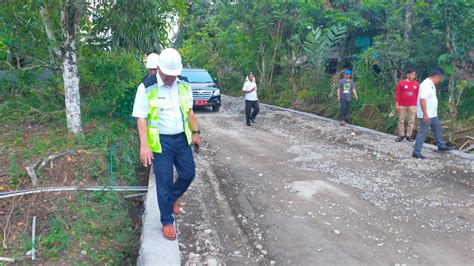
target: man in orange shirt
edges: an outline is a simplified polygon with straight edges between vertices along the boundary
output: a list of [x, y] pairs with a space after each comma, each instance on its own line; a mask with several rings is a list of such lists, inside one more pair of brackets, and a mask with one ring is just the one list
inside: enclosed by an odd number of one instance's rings
[[[399, 117], [398, 126], [398, 136], [396, 139], [397, 142], [401, 142], [405, 139], [410, 142], [415, 141], [412, 137], [413, 130], [415, 125], [416, 117], [416, 109], [418, 96], [419, 84], [415, 79], [416, 77], [416, 70], [410, 67], [406, 71], [406, 80], [400, 80], [396, 88], [396, 111]], [[405, 132], [405, 123], [409, 124], [406, 129], [406, 135]]]

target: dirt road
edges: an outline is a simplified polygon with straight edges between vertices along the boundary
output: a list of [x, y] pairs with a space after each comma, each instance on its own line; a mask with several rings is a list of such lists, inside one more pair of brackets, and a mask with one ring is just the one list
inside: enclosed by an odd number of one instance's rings
[[178, 220], [182, 258], [186, 265], [208, 264], [248, 265], [398, 265], [428, 264], [443, 265], [466, 265], [474, 260], [474, 166], [473, 162], [448, 154], [442, 154], [424, 148], [428, 160], [417, 160], [410, 157], [413, 143], [397, 143], [391, 138], [284, 111], [278, 111], [263, 107], [255, 126], [247, 127], [244, 122], [243, 99], [224, 97], [222, 112], [197, 111], [206, 146], [197, 160], [198, 176], [183, 200], [185, 213]]

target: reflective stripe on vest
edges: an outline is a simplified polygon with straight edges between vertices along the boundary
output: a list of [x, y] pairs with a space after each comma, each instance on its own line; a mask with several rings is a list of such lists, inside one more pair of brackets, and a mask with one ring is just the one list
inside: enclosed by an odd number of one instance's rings
[[[162, 148], [160, 142], [159, 136], [158, 109], [159, 111], [158, 104], [159, 86], [152, 85], [146, 89], [149, 104], [148, 125], [148, 144], [151, 150], [156, 153], [162, 153]], [[192, 132], [189, 126], [188, 122], [188, 118], [189, 110], [193, 106], [189, 106], [191, 91], [189, 85], [185, 83], [178, 81], [178, 87], [180, 104], [180, 108], [182, 116], [183, 125], [183, 129], [187, 139], [188, 145], [190, 145], [192, 140]]]
[[157, 127], [159, 126], [159, 123], [156, 121], [148, 121], [148, 126]]

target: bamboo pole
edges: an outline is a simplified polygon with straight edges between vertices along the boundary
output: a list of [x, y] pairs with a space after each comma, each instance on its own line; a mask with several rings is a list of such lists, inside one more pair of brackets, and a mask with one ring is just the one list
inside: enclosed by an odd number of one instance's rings
[[32, 222], [32, 248], [31, 257], [33, 262], [35, 259], [35, 251], [36, 253], [35, 246], [36, 224], [36, 216], [34, 216]]

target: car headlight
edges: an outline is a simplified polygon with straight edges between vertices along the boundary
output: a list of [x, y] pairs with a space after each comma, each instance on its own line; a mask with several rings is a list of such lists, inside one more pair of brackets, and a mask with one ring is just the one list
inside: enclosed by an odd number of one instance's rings
[[220, 94], [220, 89], [218, 89], [213, 92], [213, 96], [219, 96]]

